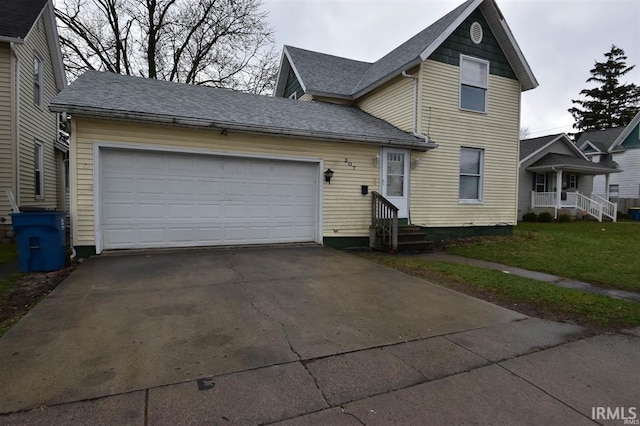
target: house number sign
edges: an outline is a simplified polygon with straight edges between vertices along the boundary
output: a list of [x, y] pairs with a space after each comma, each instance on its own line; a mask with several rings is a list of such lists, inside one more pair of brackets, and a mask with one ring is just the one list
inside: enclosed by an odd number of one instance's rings
[[344, 161], [348, 166], [353, 168], [353, 170], [356, 170], [356, 166], [351, 162], [347, 159], [349, 158], [345, 158], [345, 161]]

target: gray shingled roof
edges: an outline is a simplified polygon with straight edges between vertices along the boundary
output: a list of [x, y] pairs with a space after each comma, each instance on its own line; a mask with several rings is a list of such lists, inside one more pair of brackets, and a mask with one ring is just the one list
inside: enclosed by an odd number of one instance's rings
[[520, 140], [520, 160], [524, 159], [544, 146], [553, 140], [561, 136], [563, 134], [557, 134], [553, 135], [549, 135], [535, 138]]
[[251, 132], [278, 134], [323, 139], [342, 140], [426, 149], [434, 147], [424, 141], [364, 112], [356, 107], [317, 102], [307, 102], [249, 94], [223, 89], [175, 83], [94, 71], [87, 71], [51, 101], [49, 109], [55, 112], [65, 112], [82, 116], [128, 119], [139, 121], [161, 122]]
[[47, 3], [47, 0], [2, 0], [0, 3], [0, 37], [5, 37], [13, 39], [24, 39]]
[[464, 11], [475, 0], [468, 0], [446, 15], [402, 44], [398, 47], [374, 63], [367, 71], [353, 91], [355, 93], [360, 91], [384, 77], [399, 70], [404, 69], [415, 60], [416, 64], [421, 62], [420, 56], [427, 46], [434, 42]]
[[549, 153], [531, 165], [526, 169], [534, 169], [554, 166], [559, 167], [563, 166], [568, 169], [572, 168], [582, 170], [589, 170], [594, 172], [605, 173], [618, 172], [618, 170], [608, 167], [580, 158], [570, 155], [554, 153]]
[[584, 132], [579, 138], [577, 142], [577, 146], [582, 146], [587, 141], [588, 141], [598, 148], [602, 152], [607, 152], [611, 146], [622, 132], [625, 130], [625, 126], [618, 127], [600, 130]]
[[306, 86], [307, 90], [350, 96], [361, 77], [372, 64], [367, 62], [363, 62], [321, 53], [311, 51], [290, 46], [285, 46], [299, 74], [304, 77], [302, 79]]
[[464, 11], [475, 0], [469, 0], [458, 7], [374, 63], [369, 63], [325, 54], [289, 46], [285, 46], [298, 73], [307, 90], [346, 96], [351, 96], [391, 74], [398, 73], [410, 66], [414, 61], [416, 65], [421, 62], [420, 56], [427, 46], [434, 42]]

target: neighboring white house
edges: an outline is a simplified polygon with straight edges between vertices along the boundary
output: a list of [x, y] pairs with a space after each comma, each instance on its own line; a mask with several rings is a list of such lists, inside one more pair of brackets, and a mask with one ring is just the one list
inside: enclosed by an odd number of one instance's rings
[[557, 216], [561, 211], [573, 215], [589, 215], [600, 220], [607, 217], [615, 221], [617, 212], [614, 204], [592, 192], [594, 178], [616, 174], [619, 170], [604, 164], [594, 164], [585, 155], [569, 138], [566, 134], [555, 134], [520, 141], [520, 158], [518, 202], [518, 216], [520, 220], [525, 213], [548, 211]]
[[11, 207], [6, 192], [12, 192], [19, 206], [65, 209], [67, 197], [65, 162], [69, 146], [58, 139], [59, 115], [48, 110], [50, 101], [66, 84], [55, 20], [54, 8], [51, 0], [1, 0], [0, 5], [0, 230], [5, 231], [10, 229], [10, 215]]
[[640, 201], [640, 114], [639, 112], [627, 126], [583, 133], [578, 140], [577, 144], [584, 153], [594, 162], [609, 166], [617, 167], [621, 172], [611, 176], [608, 182], [604, 176], [599, 176], [594, 179], [594, 192], [615, 200], [636, 200]]

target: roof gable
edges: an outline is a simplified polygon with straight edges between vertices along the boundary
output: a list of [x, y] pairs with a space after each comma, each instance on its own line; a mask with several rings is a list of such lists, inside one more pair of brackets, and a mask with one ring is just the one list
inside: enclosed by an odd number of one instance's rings
[[623, 132], [619, 135], [611, 146], [610, 152], [619, 147], [626, 148], [636, 148], [640, 147], [640, 110], [625, 128]]
[[[562, 133], [563, 134], [548, 135], [536, 138], [526, 139], [520, 141], [520, 165], [540, 154], [542, 154], [552, 146], [557, 143], [564, 143], [574, 154], [573, 156], [582, 160], [589, 161], [585, 155], [569, 138], [566, 134]], [[561, 156], [566, 154], [557, 154]]]
[[[372, 64], [286, 46], [284, 50], [275, 95], [282, 96], [287, 73], [290, 67], [296, 70], [296, 74], [306, 92], [311, 94], [330, 95], [350, 99], [356, 99], [387, 82], [430, 57], [443, 42], [477, 9], [481, 13], [515, 76], [521, 83], [522, 90], [528, 90], [537, 87], [537, 82], [494, 0], [468, 0]], [[319, 65], [314, 69], [309, 68], [312, 64]], [[354, 82], [356, 75], [358, 79]]]
[[582, 149], [586, 148], [586, 143], [590, 142], [593, 147], [604, 153], [608, 152], [614, 143], [625, 129], [624, 127], [612, 128], [585, 132], [578, 138], [577, 145]]
[[[487, 60], [489, 61], [489, 73], [511, 79], [518, 80], [507, 58], [502, 50], [485, 18], [480, 10], [476, 8], [455, 30], [429, 57], [430, 59], [445, 63], [452, 65], [459, 66], [461, 54]], [[478, 22], [481, 26], [483, 30], [483, 38], [481, 43], [477, 45], [472, 41], [469, 35], [473, 22]]]

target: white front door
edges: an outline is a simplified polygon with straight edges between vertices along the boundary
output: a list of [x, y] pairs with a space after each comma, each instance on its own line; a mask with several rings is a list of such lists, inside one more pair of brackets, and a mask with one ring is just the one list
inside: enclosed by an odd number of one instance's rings
[[383, 148], [382, 152], [381, 179], [381, 194], [398, 208], [398, 217], [403, 218], [408, 218], [408, 202], [409, 180], [409, 151], [402, 149]]

